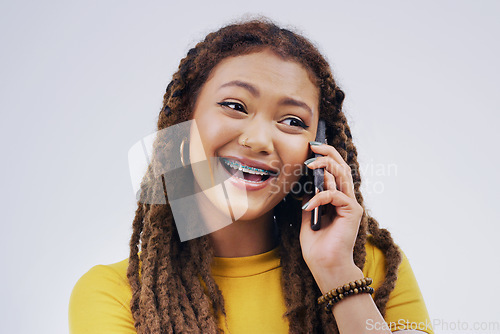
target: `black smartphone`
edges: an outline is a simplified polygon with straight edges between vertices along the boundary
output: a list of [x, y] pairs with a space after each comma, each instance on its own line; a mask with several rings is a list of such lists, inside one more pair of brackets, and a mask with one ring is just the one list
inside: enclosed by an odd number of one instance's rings
[[[313, 196], [318, 193], [324, 190], [324, 168], [313, 169], [314, 189]], [[311, 212], [311, 229], [315, 231], [320, 230], [321, 224], [322, 206], [319, 206]], [[315, 141], [323, 143], [326, 143], [326, 124], [324, 120], [320, 118], [318, 123], [318, 127]], [[314, 154], [314, 157], [320, 157], [323, 155], [318, 154]]]

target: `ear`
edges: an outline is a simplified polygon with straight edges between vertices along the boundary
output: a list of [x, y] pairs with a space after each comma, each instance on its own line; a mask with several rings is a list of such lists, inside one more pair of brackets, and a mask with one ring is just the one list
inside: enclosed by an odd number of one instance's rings
[[341, 90], [337, 88], [334, 92], [334, 98], [338, 106], [341, 107], [345, 97], [345, 93]]

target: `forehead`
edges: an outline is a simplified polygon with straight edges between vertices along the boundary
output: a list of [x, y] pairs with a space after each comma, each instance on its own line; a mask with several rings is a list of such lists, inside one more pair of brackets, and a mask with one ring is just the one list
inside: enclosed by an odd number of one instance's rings
[[318, 99], [319, 94], [319, 90], [315, 83], [314, 76], [301, 64], [292, 60], [284, 59], [269, 50], [260, 51], [248, 54], [225, 58], [213, 69], [205, 85], [218, 86], [222, 85], [226, 82], [236, 80], [248, 82], [257, 86], [266, 92], [271, 92], [289, 95], [298, 95], [308, 99]]

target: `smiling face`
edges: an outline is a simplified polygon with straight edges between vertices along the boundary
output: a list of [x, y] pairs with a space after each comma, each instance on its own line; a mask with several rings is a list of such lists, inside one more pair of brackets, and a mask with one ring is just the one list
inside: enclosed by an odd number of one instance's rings
[[[289, 60], [284, 60], [269, 50], [264, 50], [256, 53], [226, 58], [217, 65], [200, 91], [194, 109], [192, 117], [196, 124], [200, 141], [193, 140], [190, 146], [190, 161], [200, 161], [207, 157], [210, 161], [208, 170], [193, 168], [194, 176], [199, 185], [225, 180], [226, 192], [229, 196], [233, 212], [244, 210], [242, 220], [257, 219], [268, 213], [283, 199], [300, 177], [304, 161], [308, 158], [309, 148], [308, 142], [315, 139], [319, 113], [318, 107], [319, 90], [311, 80], [309, 72], [299, 63]], [[206, 195], [217, 208], [227, 207], [226, 195], [220, 193]]]

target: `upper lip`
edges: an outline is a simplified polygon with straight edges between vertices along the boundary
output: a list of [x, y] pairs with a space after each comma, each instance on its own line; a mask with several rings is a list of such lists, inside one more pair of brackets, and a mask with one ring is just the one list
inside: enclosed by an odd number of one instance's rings
[[225, 159], [235, 160], [246, 166], [253, 167], [266, 170], [270, 172], [274, 175], [278, 175], [279, 173], [279, 169], [277, 169], [271, 166], [270, 165], [260, 161], [254, 160], [248, 158], [235, 156], [221, 156], [221, 158], [227, 158]]

